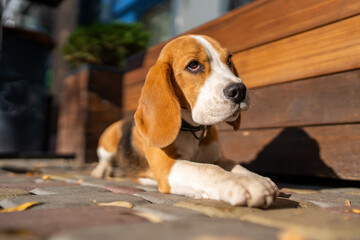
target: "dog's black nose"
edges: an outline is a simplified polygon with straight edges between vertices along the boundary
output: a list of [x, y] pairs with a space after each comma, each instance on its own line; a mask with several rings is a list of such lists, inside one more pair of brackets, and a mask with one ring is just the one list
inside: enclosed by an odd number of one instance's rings
[[239, 104], [245, 100], [247, 91], [246, 86], [242, 83], [237, 83], [227, 87], [223, 90], [226, 97], [232, 101], [233, 102]]

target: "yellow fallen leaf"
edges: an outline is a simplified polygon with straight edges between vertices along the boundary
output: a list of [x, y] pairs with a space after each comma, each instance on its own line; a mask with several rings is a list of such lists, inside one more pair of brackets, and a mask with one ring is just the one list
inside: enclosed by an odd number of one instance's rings
[[360, 209], [352, 209], [353, 212], [357, 214], [360, 214]]
[[144, 212], [135, 212], [134, 215], [141, 217], [142, 217], [153, 223], [161, 223], [163, 220], [160, 218], [152, 214]]
[[344, 206], [351, 206], [351, 204], [350, 200], [346, 199], [344, 203]]
[[50, 176], [48, 175], [43, 175], [42, 178], [44, 181], [49, 180], [50, 180]]
[[278, 239], [281, 240], [303, 240], [305, 239], [301, 234], [296, 231], [292, 229], [288, 229], [283, 231], [278, 234]]
[[63, 177], [52, 175], [43, 175], [42, 178], [44, 181], [49, 180], [65, 181], [68, 179]]
[[114, 206], [119, 207], [132, 208], [135, 206], [132, 203], [124, 201], [118, 201], [107, 203], [97, 203], [95, 199], [94, 202], [95, 203], [99, 206]]
[[121, 182], [125, 181], [129, 181], [132, 179], [128, 178], [116, 177], [106, 177], [107, 180], [117, 181]]
[[14, 212], [18, 212], [23, 211], [39, 203], [36, 202], [34, 201], [32, 202], [28, 202], [12, 208], [9, 208], [0, 210], [0, 213]]

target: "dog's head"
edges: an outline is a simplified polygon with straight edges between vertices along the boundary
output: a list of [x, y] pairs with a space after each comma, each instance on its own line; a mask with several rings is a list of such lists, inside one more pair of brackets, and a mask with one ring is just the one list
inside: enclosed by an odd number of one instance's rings
[[230, 52], [213, 39], [207, 36], [187, 35], [173, 40], [164, 47], [155, 65], [150, 69], [140, 96], [138, 109], [135, 114], [135, 122], [141, 133], [151, 146], [165, 147], [174, 141], [179, 131], [181, 124], [181, 107], [186, 109], [191, 113], [192, 121], [200, 125], [210, 125], [225, 122], [229, 123], [236, 131], [240, 125], [240, 112], [249, 108], [249, 95], [232, 62]]

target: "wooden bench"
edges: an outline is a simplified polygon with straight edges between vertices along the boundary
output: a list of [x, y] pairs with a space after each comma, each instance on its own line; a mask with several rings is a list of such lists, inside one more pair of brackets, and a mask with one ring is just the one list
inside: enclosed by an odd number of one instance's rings
[[[251, 169], [261, 173], [327, 177], [345, 179], [360, 180], [360, 5], [358, 0], [291, 0], [258, 0], [186, 33], [203, 34], [213, 37], [232, 51], [234, 62], [242, 79], [251, 90], [252, 109], [242, 115], [241, 131], [234, 132], [223, 125], [219, 126], [221, 139], [225, 155], [242, 163]], [[124, 117], [132, 115], [136, 109], [139, 96], [147, 71], [155, 63], [160, 51], [167, 42], [148, 48], [145, 52], [130, 58], [126, 72], [123, 78], [123, 88], [122, 111]]]

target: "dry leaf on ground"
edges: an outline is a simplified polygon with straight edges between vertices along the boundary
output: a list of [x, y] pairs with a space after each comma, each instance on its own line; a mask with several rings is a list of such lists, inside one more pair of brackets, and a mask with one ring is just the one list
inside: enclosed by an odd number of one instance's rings
[[299, 233], [295, 230], [291, 229], [288, 229], [283, 231], [278, 234], [278, 239], [281, 240], [305, 240], [305, 238]]
[[135, 212], [134, 215], [141, 217], [142, 217], [153, 223], [161, 223], [163, 220], [157, 216], [154, 215], [149, 213], [143, 212]]
[[360, 214], [360, 209], [352, 209], [352, 213], [353, 212], [357, 214]]
[[18, 206], [12, 208], [2, 209], [1, 208], [0, 213], [17, 212], [23, 211], [39, 203], [37, 202], [29, 202], [22, 204]]
[[350, 200], [346, 199], [344, 203], [344, 206], [351, 206], [351, 204]]
[[118, 201], [107, 203], [97, 203], [95, 199], [94, 202], [95, 203], [99, 206], [114, 206], [118, 207], [133, 208], [134, 205], [132, 203], [124, 201]]

